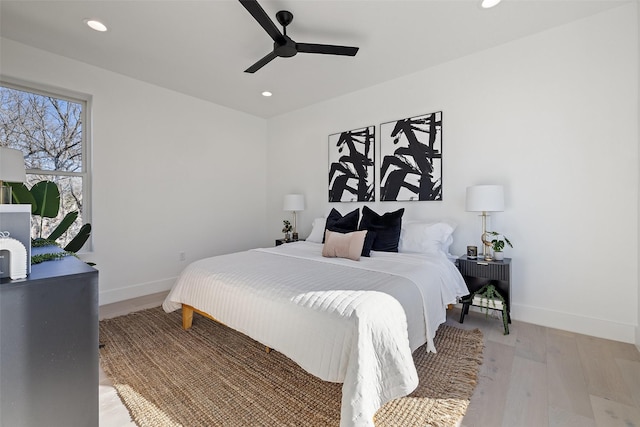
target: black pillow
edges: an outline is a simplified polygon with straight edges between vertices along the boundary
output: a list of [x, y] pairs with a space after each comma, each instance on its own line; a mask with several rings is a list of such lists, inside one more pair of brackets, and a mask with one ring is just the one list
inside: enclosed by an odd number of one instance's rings
[[362, 210], [362, 219], [360, 225], [360, 230], [374, 231], [376, 234], [371, 249], [375, 251], [398, 252], [398, 247], [401, 229], [402, 219], [404, 208], [399, 209], [393, 212], [388, 212], [382, 215], [378, 214], [365, 205]]
[[367, 234], [366, 234], [364, 242], [362, 251], [361, 256], [368, 257], [370, 257], [370, 252], [371, 250], [376, 237], [376, 232], [369, 230], [367, 230]]
[[[325, 229], [331, 231], [343, 233], [353, 232], [358, 230], [359, 214], [359, 209], [355, 209], [354, 211], [350, 212], [343, 216], [334, 208], [333, 208], [328, 216], [326, 220], [326, 224]], [[323, 238], [323, 244], [324, 242], [324, 236]]]

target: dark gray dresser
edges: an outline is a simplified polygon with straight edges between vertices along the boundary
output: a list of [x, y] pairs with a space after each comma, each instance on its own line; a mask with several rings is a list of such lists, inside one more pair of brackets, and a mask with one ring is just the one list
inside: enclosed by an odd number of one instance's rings
[[[98, 377], [99, 373], [98, 344], [98, 271], [75, 257], [70, 256], [63, 259], [34, 265], [27, 279], [21, 280], [0, 279], [0, 427], [98, 427]], [[34, 248], [33, 254], [53, 251], [42, 248]]]

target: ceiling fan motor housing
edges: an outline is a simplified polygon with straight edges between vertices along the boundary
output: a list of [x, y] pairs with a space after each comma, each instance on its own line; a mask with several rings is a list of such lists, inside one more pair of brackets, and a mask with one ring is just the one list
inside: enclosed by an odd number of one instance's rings
[[285, 34], [285, 43], [281, 44], [277, 42], [274, 42], [274, 53], [279, 57], [291, 57], [297, 54], [297, 50], [296, 43], [287, 36]]

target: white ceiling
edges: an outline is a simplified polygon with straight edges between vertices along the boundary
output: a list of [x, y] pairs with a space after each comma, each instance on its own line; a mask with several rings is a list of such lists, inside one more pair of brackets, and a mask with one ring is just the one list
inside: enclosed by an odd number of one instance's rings
[[[0, 36], [254, 115], [268, 118], [405, 75], [603, 11], [635, 0], [505, 0], [494, 9], [481, 9], [477, 0], [261, 0], [261, 5], [275, 22], [275, 12], [284, 9], [294, 13], [294, 20], [287, 29], [289, 37], [299, 42], [335, 44], [361, 47], [356, 57], [300, 54], [292, 58], [277, 58], [255, 74], [243, 73], [245, 69], [272, 50], [272, 40], [237, 0], [124, 0], [20, 1], [0, 0]], [[110, 28], [107, 33], [99, 33], [88, 29], [82, 21], [87, 18], [100, 19]], [[265, 89], [274, 93], [270, 99], [260, 96]]]

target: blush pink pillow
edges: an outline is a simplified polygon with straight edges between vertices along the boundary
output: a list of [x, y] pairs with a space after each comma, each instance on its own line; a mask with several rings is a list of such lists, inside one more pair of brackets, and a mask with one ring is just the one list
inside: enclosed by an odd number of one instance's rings
[[350, 259], [356, 261], [360, 259], [367, 231], [365, 230], [346, 233], [333, 232], [326, 229], [325, 234], [325, 241], [322, 252], [322, 256], [327, 257], [337, 257]]

